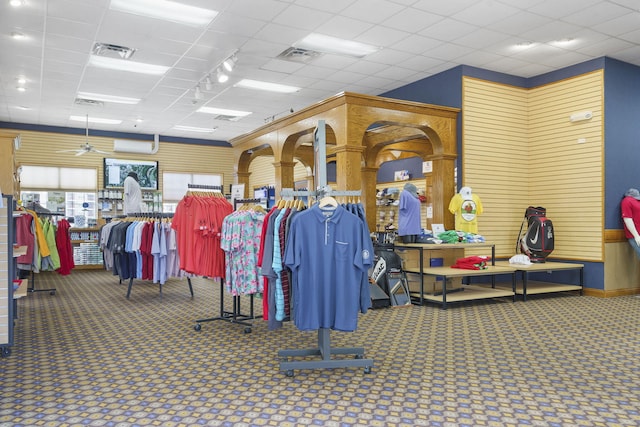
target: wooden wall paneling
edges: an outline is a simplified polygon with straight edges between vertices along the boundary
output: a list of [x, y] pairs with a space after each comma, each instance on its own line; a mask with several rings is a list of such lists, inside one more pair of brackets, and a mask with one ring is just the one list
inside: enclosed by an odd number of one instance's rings
[[[603, 191], [604, 171], [602, 122], [603, 110], [603, 71], [595, 72], [532, 89], [530, 93], [530, 121], [529, 126], [531, 171], [537, 171], [535, 182], [529, 186], [529, 195], [547, 209], [547, 214], [554, 222], [556, 245], [553, 256], [562, 258], [600, 261], [604, 260], [604, 220]], [[588, 121], [570, 122], [569, 115], [583, 111], [592, 111], [594, 117]], [[585, 143], [579, 143], [578, 139], [584, 139]]]
[[[27, 131], [20, 131], [22, 142], [21, 148], [16, 153], [16, 163], [44, 166], [93, 167], [97, 169], [99, 189], [103, 187], [103, 157], [110, 157], [122, 159], [147, 160], [159, 161], [160, 177], [160, 189], [162, 189], [162, 171], [222, 174], [226, 190], [234, 180], [233, 152], [231, 148], [199, 145], [161, 142], [158, 153], [152, 155], [125, 153], [114, 153], [107, 155], [90, 153], [80, 156], [76, 156], [72, 153], [55, 153], [59, 150], [76, 149], [85, 142], [85, 135], [76, 135]], [[111, 152], [113, 148], [113, 138], [89, 136], [88, 142], [99, 150]]]
[[[250, 197], [253, 193], [253, 189], [265, 186], [274, 186], [276, 181], [275, 170], [273, 165], [274, 159], [272, 156], [256, 157], [251, 163], [249, 167], [250, 176], [249, 179]], [[295, 182], [307, 180], [307, 171], [304, 165], [300, 162], [296, 162], [294, 168], [294, 180]], [[276, 194], [276, 201], [281, 197]]]
[[487, 240], [496, 243], [496, 257], [511, 257], [515, 252], [515, 245], [524, 211], [528, 204], [527, 192], [529, 176], [527, 125], [528, 107], [527, 101], [528, 95], [525, 89], [508, 86], [465, 77], [463, 81], [462, 154], [462, 181], [459, 186], [469, 186], [481, 199], [485, 213], [479, 216], [479, 231]]

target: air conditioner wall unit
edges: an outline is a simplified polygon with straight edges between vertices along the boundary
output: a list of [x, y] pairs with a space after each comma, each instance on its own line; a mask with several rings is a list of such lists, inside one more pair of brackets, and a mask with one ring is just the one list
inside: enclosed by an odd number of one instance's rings
[[153, 144], [152, 142], [117, 139], [114, 139], [113, 150], [115, 152], [131, 153], [148, 154], [154, 154]]

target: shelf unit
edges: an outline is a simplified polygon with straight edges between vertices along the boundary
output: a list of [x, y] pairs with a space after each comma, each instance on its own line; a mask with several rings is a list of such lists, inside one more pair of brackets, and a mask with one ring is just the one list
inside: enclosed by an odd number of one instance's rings
[[[120, 189], [103, 189], [98, 191], [98, 210], [101, 218], [110, 218], [124, 215], [124, 206], [122, 190]], [[162, 195], [161, 191], [142, 189], [143, 206], [146, 212], [162, 212]]]
[[[584, 281], [583, 264], [575, 263], [552, 262], [536, 263], [525, 265], [511, 264], [507, 261], [499, 261], [494, 264], [500, 267], [512, 267], [521, 273], [521, 282], [516, 284], [515, 293], [523, 296], [523, 301], [526, 301], [528, 294], [535, 294], [550, 293], [572, 291], [578, 291], [582, 296]], [[578, 284], [549, 282], [541, 281], [533, 281], [529, 280], [529, 274], [536, 272], [546, 272], [577, 270], [579, 273]], [[499, 288], [505, 285], [498, 285]]]
[[385, 195], [381, 197], [376, 197], [376, 231], [384, 232], [386, 226], [393, 225], [397, 231], [398, 225], [398, 206], [391, 203], [398, 200], [405, 184], [410, 183], [414, 184], [418, 190], [419, 194], [424, 195], [427, 199], [427, 203], [421, 203], [421, 227], [426, 229], [430, 219], [429, 214], [432, 205], [430, 202], [431, 198], [430, 191], [430, 187], [426, 186], [427, 179], [421, 179], [383, 183], [377, 184], [375, 189], [380, 190], [391, 188], [397, 188], [399, 192], [389, 195]]
[[75, 269], [103, 269], [103, 262], [102, 253], [100, 247], [100, 228], [96, 227], [90, 227], [86, 228], [69, 228], [71, 242], [73, 250], [73, 254]]
[[[516, 268], [508, 265], [496, 266], [495, 261], [495, 243], [479, 243], [431, 244], [408, 243], [404, 244], [396, 244], [395, 248], [401, 250], [414, 251], [418, 252], [418, 261], [408, 265], [403, 265], [403, 271], [418, 274], [420, 278], [420, 286], [416, 300], [421, 305], [426, 301], [441, 303], [443, 309], [446, 309], [448, 302], [457, 302], [471, 300], [505, 297], [511, 296], [515, 302], [516, 288]], [[449, 267], [455, 262], [455, 258], [463, 257], [465, 248], [473, 250], [480, 248], [491, 248], [491, 257], [492, 265], [483, 270], [457, 269]], [[462, 284], [462, 280], [475, 276], [491, 276], [491, 286]], [[495, 280], [496, 275], [511, 275], [511, 287], [497, 287]], [[431, 266], [428, 261], [432, 253], [443, 252], [443, 266]], [[441, 284], [436, 292], [429, 293], [425, 292], [425, 277], [432, 278], [434, 285]], [[461, 284], [452, 290], [448, 285], [452, 279], [459, 279]]]

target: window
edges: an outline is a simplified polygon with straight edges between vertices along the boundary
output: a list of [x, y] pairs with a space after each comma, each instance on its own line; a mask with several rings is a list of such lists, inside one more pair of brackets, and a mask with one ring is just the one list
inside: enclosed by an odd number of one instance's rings
[[163, 212], [174, 212], [178, 203], [187, 192], [189, 184], [202, 185], [218, 186], [222, 187], [222, 175], [216, 174], [200, 174], [163, 172], [162, 176]]
[[24, 206], [33, 208], [38, 206], [54, 213], [61, 214], [75, 221], [75, 226], [94, 226], [96, 222], [96, 212], [97, 172], [95, 168], [50, 167], [22, 165], [22, 170], [20, 175], [21, 197]]
[[37, 189], [79, 190], [86, 190], [95, 192], [97, 189], [97, 172], [95, 168], [88, 169], [82, 168], [56, 167], [52, 167], [21, 165], [22, 170], [20, 176], [20, 184], [22, 188]]

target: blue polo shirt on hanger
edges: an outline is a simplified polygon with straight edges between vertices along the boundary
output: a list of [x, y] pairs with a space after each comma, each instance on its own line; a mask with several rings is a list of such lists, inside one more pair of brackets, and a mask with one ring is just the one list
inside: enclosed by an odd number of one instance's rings
[[292, 297], [295, 323], [299, 330], [315, 330], [321, 328], [327, 328], [343, 331], [353, 331], [357, 328], [358, 312], [365, 313], [371, 305], [369, 283], [365, 278], [372, 264], [373, 248], [367, 228], [361, 219], [347, 211], [342, 207], [320, 208], [317, 203], [311, 208], [298, 214], [292, 219], [286, 242], [284, 264], [292, 270]]

